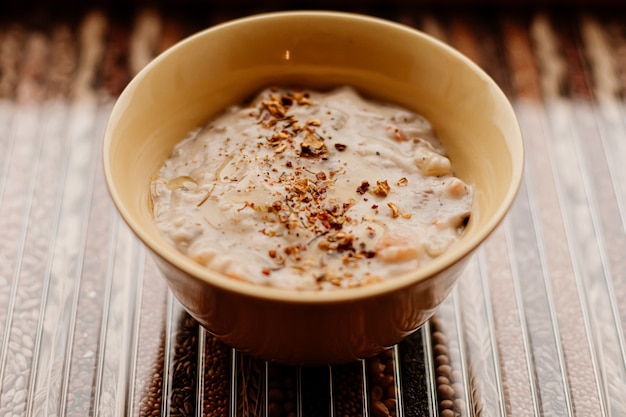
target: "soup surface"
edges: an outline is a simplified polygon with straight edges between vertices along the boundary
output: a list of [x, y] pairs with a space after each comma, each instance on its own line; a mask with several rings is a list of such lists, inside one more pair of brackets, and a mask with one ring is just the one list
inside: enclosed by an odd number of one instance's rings
[[330, 290], [371, 284], [415, 270], [441, 254], [459, 238], [470, 215], [472, 188], [453, 175], [452, 166], [428, 121], [419, 115], [395, 105], [366, 100], [350, 87], [342, 87], [326, 92], [278, 88], [264, 89], [250, 104], [230, 108], [178, 144], [151, 184], [151, 194], [156, 225], [168, 242], [200, 264], [234, 279], [282, 288], [305, 290]]

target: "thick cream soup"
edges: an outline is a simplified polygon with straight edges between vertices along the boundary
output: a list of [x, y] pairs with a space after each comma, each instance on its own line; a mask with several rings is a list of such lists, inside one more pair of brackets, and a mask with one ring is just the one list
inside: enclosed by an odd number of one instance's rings
[[365, 100], [348, 86], [326, 92], [272, 88], [262, 91], [249, 106], [231, 108], [177, 145], [151, 185], [155, 222], [165, 239], [197, 262], [234, 279], [289, 289], [318, 290], [355, 287], [389, 279], [420, 267], [441, 254], [458, 239], [470, 215], [472, 192], [470, 187], [453, 175], [452, 167], [427, 120], [421, 116], [397, 106]]

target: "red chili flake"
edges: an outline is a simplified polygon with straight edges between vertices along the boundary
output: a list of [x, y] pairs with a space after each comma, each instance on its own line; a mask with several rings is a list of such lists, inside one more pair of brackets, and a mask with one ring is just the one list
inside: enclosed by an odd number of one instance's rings
[[357, 189], [356, 188], [357, 193], [361, 194], [361, 195], [365, 194], [368, 190], [370, 186], [370, 185], [367, 181], [363, 181]]
[[266, 268], [263, 268], [261, 272], [265, 275], [268, 276], [270, 275], [270, 269]]
[[373, 209], [378, 209], [379, 206], [375, 204], [370, 207]]
[[333, 146], [340, 152], [342, 152], [346, 150], [347, 146], [348, 145], [337, 143]]

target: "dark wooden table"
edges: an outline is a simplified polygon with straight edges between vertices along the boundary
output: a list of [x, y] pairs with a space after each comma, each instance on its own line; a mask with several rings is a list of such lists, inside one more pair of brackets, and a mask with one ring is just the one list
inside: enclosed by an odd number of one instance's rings
[[422, 29], [459, 49], [486, 70], [508, 94], [517, 112], [526, 141], [527, 163], [523, 187], [508, 218], [477, 254], [456, 288], [433, 319], [409, 339], [374, 359], [342, 366], [318, 368], [286, 367], [251, 359], [219, 343], [195, 323], [172, 297], [148, 256], [114, 211], [103, 182], [100, 160], [102, 134], [117, 96], [134, 74], [161, 51], [192, 32], [231, 18], [267, 10], [241, 6], [233, 11], [192, 2], [156, 7], [109, 5], [86, 7], [81, 2], [27, 8], [15, 2], [0, 15], [0, 416], [331, 416], [582, 416], [626, 416], [626, 174], [626, 10], [616, 7], [600, 8], [437, 7], [401, 2], [381, 9], [368, 2], [353, 11], [377, 15]]

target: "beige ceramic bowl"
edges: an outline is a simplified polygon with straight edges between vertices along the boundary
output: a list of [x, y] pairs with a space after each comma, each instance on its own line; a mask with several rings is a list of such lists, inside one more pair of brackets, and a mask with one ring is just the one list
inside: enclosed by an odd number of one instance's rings
[[[340, 363], [370, 356], [399, 342], [427, 320], [451, 290], [472, 253], [502, 220], [513, 201], [522, 177], [523, 145], [515, 114], [502, 92], [486, 74], [462, 55], [431, 37], [405, 26], [370, 17], [332, 12], [285, 12], [250, 17], [222, 24], [189, 37], [159, 56], [130, 83], [113, 109], [104, 143], [104, 170], [112, 198], [123, 219], [150, 251], [173, 292], [190, 314], [223, 342], [254, 356], [291, 364]], [[149, 203], [149, 183], [174, 146], [190, 132], [229, 105], [239, 103], [265, 85], [295, 84], [305, 87], [321, 88], [348, 83], [369, 96], [402, 104], [425, 115], [432, 122], [455, 167], [457, 175], [475, 187], [473, 214], [461, 242], [425, 268], [380, 284], [334, 292], [299, 292], [257, 286], [232, 280], [197, 264], [166, 244], [154, 226]]]

